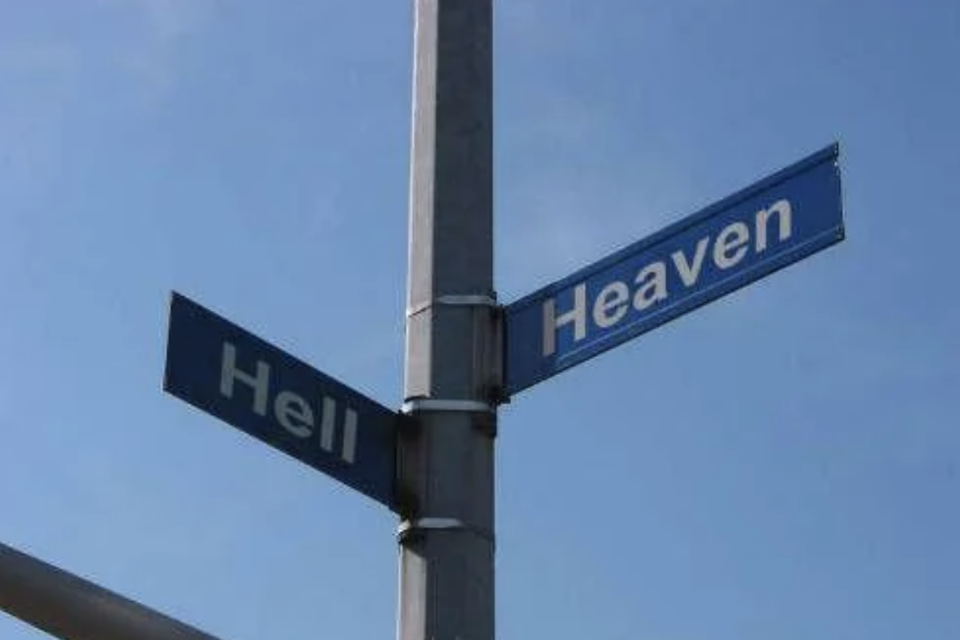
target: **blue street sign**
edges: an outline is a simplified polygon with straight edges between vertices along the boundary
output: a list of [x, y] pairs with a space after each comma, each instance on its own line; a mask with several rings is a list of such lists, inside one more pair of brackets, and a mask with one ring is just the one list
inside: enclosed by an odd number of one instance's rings
[[340, 481], [389, 507], [394, 509], [395, 443], [398, 414], [293, 357], [179, 294], [172, 293], [164, 390]]
[[506, 307], [506, 393], [513, 394], [844, 239], [837, 145], [833, 145], [721, 201]]

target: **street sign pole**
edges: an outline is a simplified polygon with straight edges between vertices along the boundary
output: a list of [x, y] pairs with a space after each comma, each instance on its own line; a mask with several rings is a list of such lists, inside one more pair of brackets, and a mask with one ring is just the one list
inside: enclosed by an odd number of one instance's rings
[[411, 183], [409, 267], [404, 410], [411, 418], [399, 438], [400, 558], [398, 640], [493, 640], [494, 634], [494, 448], [501, 348], [496, 334], [497, 312], [493, 286], [492, 206], [492, 0], [417, 0], [415, 6], [415, 53]]
[[13, 616], [55, 637], [65, 640], [218, 640], [212, 636], [10, 547], [0, 543], [0, 609]]

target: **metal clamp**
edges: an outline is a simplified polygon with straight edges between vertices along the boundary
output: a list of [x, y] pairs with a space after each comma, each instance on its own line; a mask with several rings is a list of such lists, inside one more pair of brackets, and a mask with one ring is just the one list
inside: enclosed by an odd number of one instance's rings
[[404, 520], [398, 527], [397, 534], [399, 540], [403, 540], [419, 531], [467, 531], [492, 542], [494, 537], [492, 532], [471, 526], [456, 518], [440, 517], [424, 517], [422, 518]]
[[407, 318], [421, 313], [435, 305], [452, 306], [464, 306], [475, 307], [479, 306], [483, 307], [498, 308], [499, 304], [494, 296], [482, 294], [450, 294], [440, 296], [432, 300], [408, 308], [407, 313]]
[[440, 411], [459, 412], [492, 413], [496, 412], [496, 405], [489, 402], [479, 400], [453, 399], [413, 398], [404, 402], [401, 408], [402, 413], [409, 414], [415, 411]]

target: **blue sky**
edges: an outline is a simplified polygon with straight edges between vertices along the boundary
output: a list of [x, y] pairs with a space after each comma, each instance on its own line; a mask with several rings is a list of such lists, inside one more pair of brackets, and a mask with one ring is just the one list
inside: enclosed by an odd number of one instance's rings
[[[960, 187], [960, 4], [951, 1], [711, 0], [513, 0], [496, 3], [496, 266], [499, 295], [509, 302], [839, 139], [848, 237], [844, 243], [524, 392], [502, 411], [498, 456], [498, 637], [609, 640], [954, 640], [960, 636], [960, 307], [956, 275]], [[161, 392], [169, 290], [178, 290], [393, 408], [401, 402], [412, 11], [410, 2], [191, 0], [0, 0], [0, 435], [0, 539], [227, 639], [392, 638], [396, 601], [395, 521], [387, 510]], [[0, 638], [46, 637], [2, 616]]]

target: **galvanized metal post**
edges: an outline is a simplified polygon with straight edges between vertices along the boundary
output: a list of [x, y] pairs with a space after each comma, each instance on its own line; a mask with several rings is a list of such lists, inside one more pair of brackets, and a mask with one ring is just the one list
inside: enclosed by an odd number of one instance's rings
[[398, 640], [492, 640], [494, 636], [494, 445], [500, 377], [500, 345], [493, 280], [492, 217], [492, 0], [415, 0], [415, 53], [405, 406], [412, 420], [400, 439], [399, 460], [401, 510]]
[[34, 627], [63, 640], [218, 640], [212, 636], [5, 545], [0, 544], [0, 609]]

